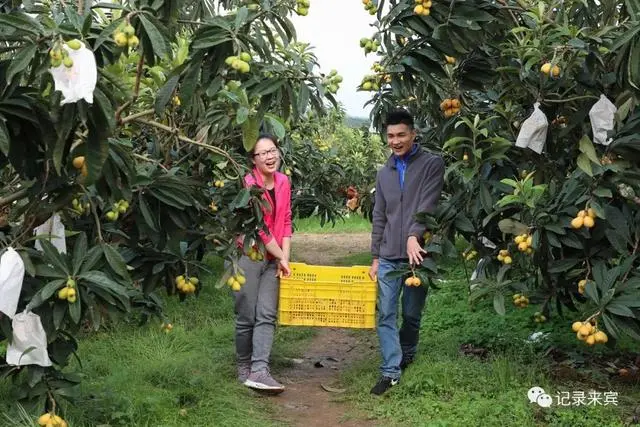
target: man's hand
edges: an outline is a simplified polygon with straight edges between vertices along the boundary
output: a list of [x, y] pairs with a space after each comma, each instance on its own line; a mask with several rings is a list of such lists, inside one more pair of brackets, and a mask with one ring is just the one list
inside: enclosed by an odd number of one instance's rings
[[277, 270], [276, 275], [276, 277], [289, 277], [291, 273], [290, 267], [288, 261], [283, 259], [279, 261]]
[[417, 265], [422, 263], [423, 259], [423, 255], [427, 253], [421, 246], [418, 241], [417, 237], [413, 236], [409, 236], [407, 243], [407, 253], [409, 260], [410, 265]]
[[377, 259], [373, 259], [372, 264], [369, 270], [369, 275], [371, 279], [372, 280], [376, 280], [379, 264], [379, 260], [376, 258]]

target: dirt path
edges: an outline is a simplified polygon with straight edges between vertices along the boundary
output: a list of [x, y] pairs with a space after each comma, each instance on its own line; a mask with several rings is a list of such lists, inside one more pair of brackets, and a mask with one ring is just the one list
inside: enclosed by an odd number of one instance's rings
[[[366, 414], [358, 413], [347, 403], [338, 402], [342, 396], [338, 379], [340, 373], [352, 363], [374, 354], [377, 350], [377, 340], [374, 331], [353, 330], [342, 328], [320, 328], [302, 358], [294, 361], [294, 367], [279, 374], [287, 389], [284, 393], [271, 399], [279, 407], [281, 417], [293, 426], [318, 427], [343, 426], [348, 427], [376, 426], [374, 422], [368, 419]], [[369, 251], [370, 233], [331, 235], [296, 233], [292, 245], [295, 249], [293, 255], [293, 260], [313, 264], [332, 265], [337, 260], [354, 253]], [[328, 387], [334, 391], [326, 391], [323, 386]]]

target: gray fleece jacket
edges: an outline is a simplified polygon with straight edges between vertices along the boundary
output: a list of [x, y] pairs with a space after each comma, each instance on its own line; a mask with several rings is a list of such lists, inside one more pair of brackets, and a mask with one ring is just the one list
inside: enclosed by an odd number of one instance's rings
[[427, 227], [415, 221], [415, 214], [422, 212], [433, 212], [439, 200], [444, 182], [445, 163], [441, 157], [422, 150], [416, 143], [410, 152], [401, 159], [392, 154], [385, 165], [378, 171], [376, 181], [375, 202], [373, 215], [371, 252], [374, 258], [383, 258], [393, 260], [407, 260], [407, 240], [409, 236], [416, 236], [420, 242]]

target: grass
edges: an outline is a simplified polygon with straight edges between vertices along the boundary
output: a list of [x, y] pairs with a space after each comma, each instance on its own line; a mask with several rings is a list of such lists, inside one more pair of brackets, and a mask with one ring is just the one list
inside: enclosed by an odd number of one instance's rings
[[[376, 347], [372, 356], [354, 364], [340, 379], [348, 391], [337, 398], [349, 403], [353, 409], [346, 417], [354, 417], [363, 413], [385, 425], [436, 426], [472, 425], [567, 426], [622, 426], [640, 400], [639, 384], [624, 384], [601, 371], [580, 362], [611, 354], [607, 349], [576, 346], [575, 338], [567, 326], [572, 319], [554, 319], [542, 326], [534, 326], [530, 318], [536, 307], [524, 309], [509, 308], [506, 317], [496, 316], [490, 301], [470, 307], [467, 302], [467, 286], [461, 269], [452, 266], [440, 290], [431, 291], [423, 320], [419, 356], [402, 377], [401, 383], [381, 398], [368, 394], [378, 375], [377, 341], [373, 331], [353, 331], [373, 338]], [[107, 331], [83, 337], [80, 342], [81, 367], [74, 365], [84, 376], [80, 399], [73, 405], [64, 405], [63, 414], [72, 427], [105, 425], [116, 426], [274, 426], [283, 424], [274, 405], [238, 384], [235, 379], [232, 298], [227, 289], [220, 290], [213, 288], [214, 278], [209, 277], [200, 297], [180, 303], [174, 298], [167, 298], [167, 313], [175, 328], [169, 335], [161, 332], [157, 322], [142, 328], [125, 323], [116, 323]], [[534, 386], [542, 386], [553, 398], [560, 392], [618, 391], [618, 406], [578, 406], [542, 408], [526, 399], [527, 390]], [[276, 373], [289, 365], [289, 358], [299, 357], [316, 329], [279, 326], [273, 352], [273, 369]], [[9, 398], [9, 383], [0, 381], [0, 425], [4, 422], [3, 414], [17, 420], [25, 418]], [[570, 353], [577, 369], [569, 365], [553, 365], [545, 353], [551, 346]], [[369, 253], [361, 253], [342, 258], [341, 265], [368, 265], [371, 260]], [[461, 343], [488, 350], [488, 357], [482, 358], [460, 354]], [[535, 330], [551, 331], [547, 342], [531, 343], [525, 339]], [[222, 271], [220, 260], [210, 259], [214, 271]], [[623, 343], [624, 348], [638, 351], [638, 344]]]
[[[72, 427], [105, 425], [116, 426], [161, 426], [170, 427], [214, 425], [219, 426], [276, 426], [282, 424], [267, 399], [256, 398], [255, 393], [236, 382], [233, 335], [234, 330], [232, 297], [228, 289], [214, 289], [214, 277], [209, 277], [198, 299], [189, 298], [182, 304], [175, 298], [167, 298], [167, 314], [175, 328], [168, 334], [161, 331], [157, 320], [145, 327], [120, 323], [111, 326], [110, 330], [86, 336], [80, 340], [79, 354], [82, 361], [82, 368], [75, 363], [71, 368], [79, 370], [84, 375], [80, 399], [73, 405], [66, 405], [62, 412]], [[288, 358], [300, 355], [304, 344], [311, 336], [310, 329], [279, 327], [274, 345], [272, 364], [275, 372], [289, 365]], [[3, 413], [17, 419], [20, 415], [17, 407], [9, 404], [9, 383], [0, 381], [0, 421]], [[222, 270], [221, 261], [208, 260], [217, 272]]]
[[365, 218], [363, 216], [351, 213], [349, 215], [337, 220], [334, 225], [330, 222], [322, 224], [320, 219], [318, 216], [314, 216], [302, 219], [298, 218], [294, 219], [294, 231], [299, 232], [321, 234], [334, 233], [338, 233], [342, 234], [347, 233], [352, 233], [371, 232], [371, 223]]
[[[588, 366], [569, 371], [576, 375], [562, 376], [556, 374], [544, 352], [551, 346], [575, 352], [571, 355], [577, 361], [600, 357], [610, 352], [602, 348], [590, 349], [581, 346], [576, 350], [575, 336], [567, 326], [572, 320], [556, 318], [537, 329], [531, 319], [535, 308], [508, 309], [506, 317], [496, 315], [490, 302], [482, 303], [471, 309], [467, 302], [467, 285], [461, 268], [453, 268], [439, 290], [431, 291], [422, 323], [419, 356], [402, 377], [401, 384], [379, 399], [368, 392], [377, 379], [380, 360], [375, 357], [356, 364], [341, 377], [348, 390], [344, 399], [372, 418], [399, 425], [426, 426], [478, 425], [561, 426], [621, 426], [640, 400], [640, 389], [637, 384], [627, 384], [611, 379], [603, 371], [591, 370]], [[579, 406], [557, 407], [556, 395], [562, 392], [584, 391], [587, 396], [590, 389], [618, 392], [618, 406]], [[542, 408], [527, 400], [527, 391], [534, 386], [540, 386], [554, 399], [552, 408]], [[464, 343], [488, 350], [488, 357], [482, 359], [476, 356], [462, 355], [459, 350]], [[530, 343], [526, 338], [536, 330], [551, 332], [546, 343]], [[370, 263], [370, 254], [358, 254], [341, 261], [345, 265]], [[583, 370], [585, 377], [577, 378]]]

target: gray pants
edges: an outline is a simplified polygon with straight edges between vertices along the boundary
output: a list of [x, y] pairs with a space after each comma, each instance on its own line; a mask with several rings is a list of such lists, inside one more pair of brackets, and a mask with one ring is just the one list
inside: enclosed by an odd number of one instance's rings
[[236, 334], [235, 339], [237, 360], [238, 364], [250, 364], [253, 373], [267, 368], [273, 343], [277, 314], [279, 291], [279, 280], [276, 276], [277, 266], [276, 261], [252, 261], [248, 256], [242, 256], [238, 263], [246, 278], [246, 282], [238, 292], [234, 292], [236, 321]]

